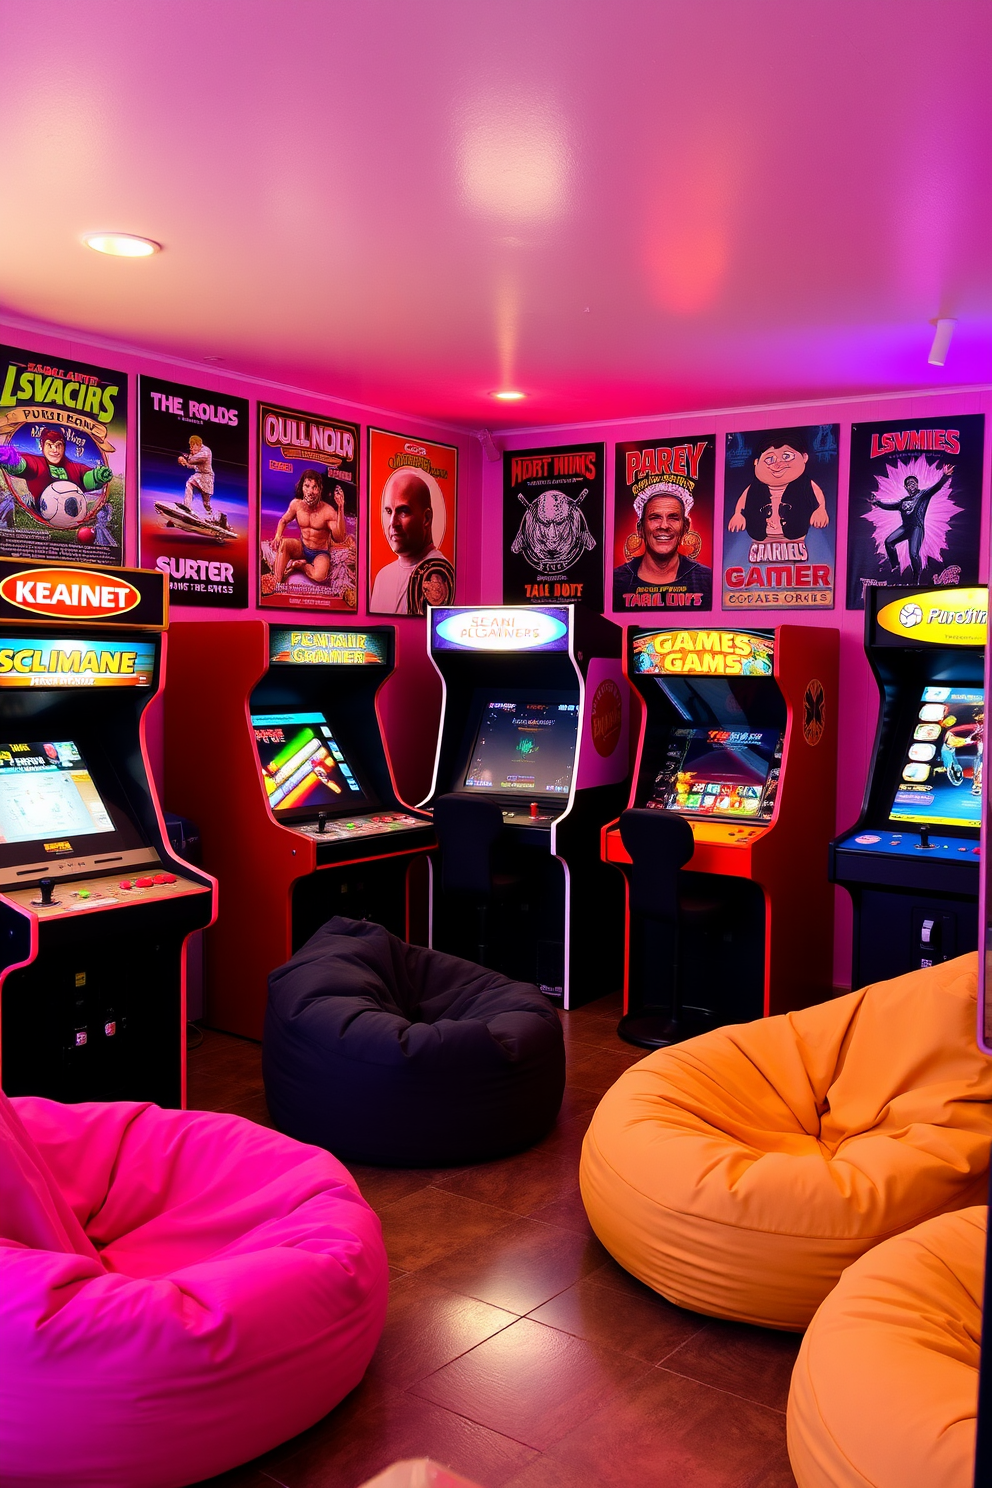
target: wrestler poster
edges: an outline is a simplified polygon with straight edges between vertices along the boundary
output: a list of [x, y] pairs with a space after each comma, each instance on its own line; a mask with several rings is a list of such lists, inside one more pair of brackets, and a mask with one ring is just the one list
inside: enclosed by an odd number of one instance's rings
[[978, 580], [984, 427], [983, 414], [853, 424], [850, 461], [847, 608], [863, 609], [866, 588], [887, 585], [920, 587], [975, 584]]
[[715, 435], [624, 442], [616, 444], [612, 600], [614, 611], [679, 610], [709, 611], [712, 607], [712, 577]]
[[457, 471], [458, 450], [454, 447], [406, 435], [370, 428], [368, 434], [369, 506], [369, 612], [377, 615], [424, 616], [427, 606], [453, 603], [455, 590]]
[[503, 457], [503, 603], [582, 602], [601, 612], [603, 605], [603, 556], [605, 447], [601, 442], [584, 445], [506, 452]]
[[246, 399], [209, 392], [143, 375], [139, 377], [139, 566], [158, 569], [168, 575], [171, 604], [241, 608], [248, 606], [248, 523], [249, 405]]
[[352, 423], [260, 404], [258, 410], [258, 501], [259, 605], [263, 607], [345, 612], [357, 612], [358, 503], [359, 427]]
[[0, 555], [57, 562], [81, 562], [120, 566], [124, 560], [124, 501], [127, 424], [127, 374], [71, 360], [54, 359], [12, 347], [0, 347]]
[[839, 424], [728, 433], [725, 460], [722, 598], [724, 609], [832, 609], [835, 603]]

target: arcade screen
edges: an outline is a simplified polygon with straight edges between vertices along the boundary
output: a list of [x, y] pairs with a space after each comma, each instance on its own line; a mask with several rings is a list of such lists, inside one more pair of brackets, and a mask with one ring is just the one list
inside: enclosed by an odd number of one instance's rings
[[250, 715], [255, 743], [266, 787], [268, 803], [274, 812], [303, 814], [325, 808], [337, 813], [365, 807], [370, 803], [332, 732], [325, 715], [320, 712], [285, 712]]
[[489, 698], [484, 703], [481, 720], [464, 779], [465, 789], [565, 798], [569, 794], [574, 760], [579, 714], [578, 703], [535, 699], [501, 701]]
[[768, 821], [772, 814], [779, 779], [784, 733], [777, 729], [752, 730], [744, 729], [675, 727], [671, 730], [664, 758], [646, 806], [708, 817]]
[[889, 818], [892, 822], [979, 828], [981, 823], [981, 792], [984, 739], [984, 688], [928, 685], [924, 688], [904, 754], [904, 759]]
[[115, 832], [115, 825], [74, 741], [0, 743], [0, 843], [7, 844], [42, 841], [50, 838], [65, 839]]

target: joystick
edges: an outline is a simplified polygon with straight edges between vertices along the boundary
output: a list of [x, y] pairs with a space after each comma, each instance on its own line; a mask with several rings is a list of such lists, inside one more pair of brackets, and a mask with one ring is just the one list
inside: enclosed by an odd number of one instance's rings
[[923, 849], [930, 849], [932, 846], [929, 835], [929, 829], [925, 826], [921, 826], [920, 831], [920, 847]]
[[537, 819], [539, 815], [539, 811], [538, 802], [532, 801], [529, 807], [529, 812], [531, 819]]
[[40, 899], [33, 901], [36, 905], [43, 907], [52, 907], [61, 902], [53, 898], [55, 882], [52, 878], [44, 878], [39, 881]]
[[317, 833], [322, 834], [326, 833], [327, 817], [327, 813], [324, 811], [318, 811], [317, 816]]

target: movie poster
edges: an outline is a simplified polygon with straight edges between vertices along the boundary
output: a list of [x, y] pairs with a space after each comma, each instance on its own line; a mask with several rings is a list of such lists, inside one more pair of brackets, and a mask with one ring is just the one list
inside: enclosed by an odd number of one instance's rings
[[385, 615], [425, 615], [427, 606], [452, 604], [455, 591], [457, 473], [458, 450], [454, 447], [370, 427], [368, 432], [369, 506], [369, 613]]
[[39, 560], [120, 566], [124, 560], [124, 490], [126, 465], [127, 375], [75, 361], [58, 361], [8, 346], [0, 349], [0, 555]]
[[984, 415], [974, 414], [953, 418], [904, 419], [853, 425], [850, 461], [847, 608], [863, 609], [866, 588], [887, 585], [921, 587], [977, 583], [980, 536]]
[[839, 424], [783, 428], [727, 434], [725, 461], [723, 559], [723, 607], [732, 609], [753, 608], [830, 609], [835, 605]]
[[142, 375], [139, 379], [139, 565], [160, 570], [168, 576], [170, 601], [174, 605], [243, 608], [248, 605], [248, 401]]
[[689, 609], [708, 612], [712, 607], [712, 542], [716, 435], [618, 443], [616, 447], [612, 600], [614, 611]]
[[605, 447], [602, 443], [506, 452], [503, 457], [503, 602], [516, 604], [555, 601], [582, 602], [601, 612], [603, 605], [603, 559]]
[[357, 612], [358, 505], [359, 428], [356, 424], [260, 404], [258, 411], [258, 492], [259, 606], [347, 612]]

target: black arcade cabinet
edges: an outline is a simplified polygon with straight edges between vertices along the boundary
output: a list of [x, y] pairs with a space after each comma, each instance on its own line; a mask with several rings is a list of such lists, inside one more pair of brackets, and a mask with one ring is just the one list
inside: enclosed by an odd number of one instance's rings
[[[620, 987], [623, 977], [623, 893], [621, 880], [599, 861], [599, 831], [625, 804], [628, 772], [628, 690], [622, 674], [622, 632], [612, 622], [579, 606], [433, 608], [429, 612], [429, 649], [445, 689], [432, 792], [422, 805], [429, 809], [440, 798], [493, 803], [500, 812], [493, 849], [495, 895], [488, 907], [486, 963], [574, 1007]], [[432, 869], [432, 944], [439, 949], [478, 960], [478, 929], [461, 893], [444, 891], [438, 863]], [[470, 807], [465, 813], [466, 831], [478, 830]]]
[[879, 720], [862, 812], [855, 826], [830, 845], [830, 877], [850, 891], [854, 906], [853, 987], [858, 987], [961, 955], [977, 946], [982, 767], [985, 724], [984, 656], [988, 591], [984, 588], [919, 590], [874, 587], [866, 592], [866, 651], [880, 691]]

